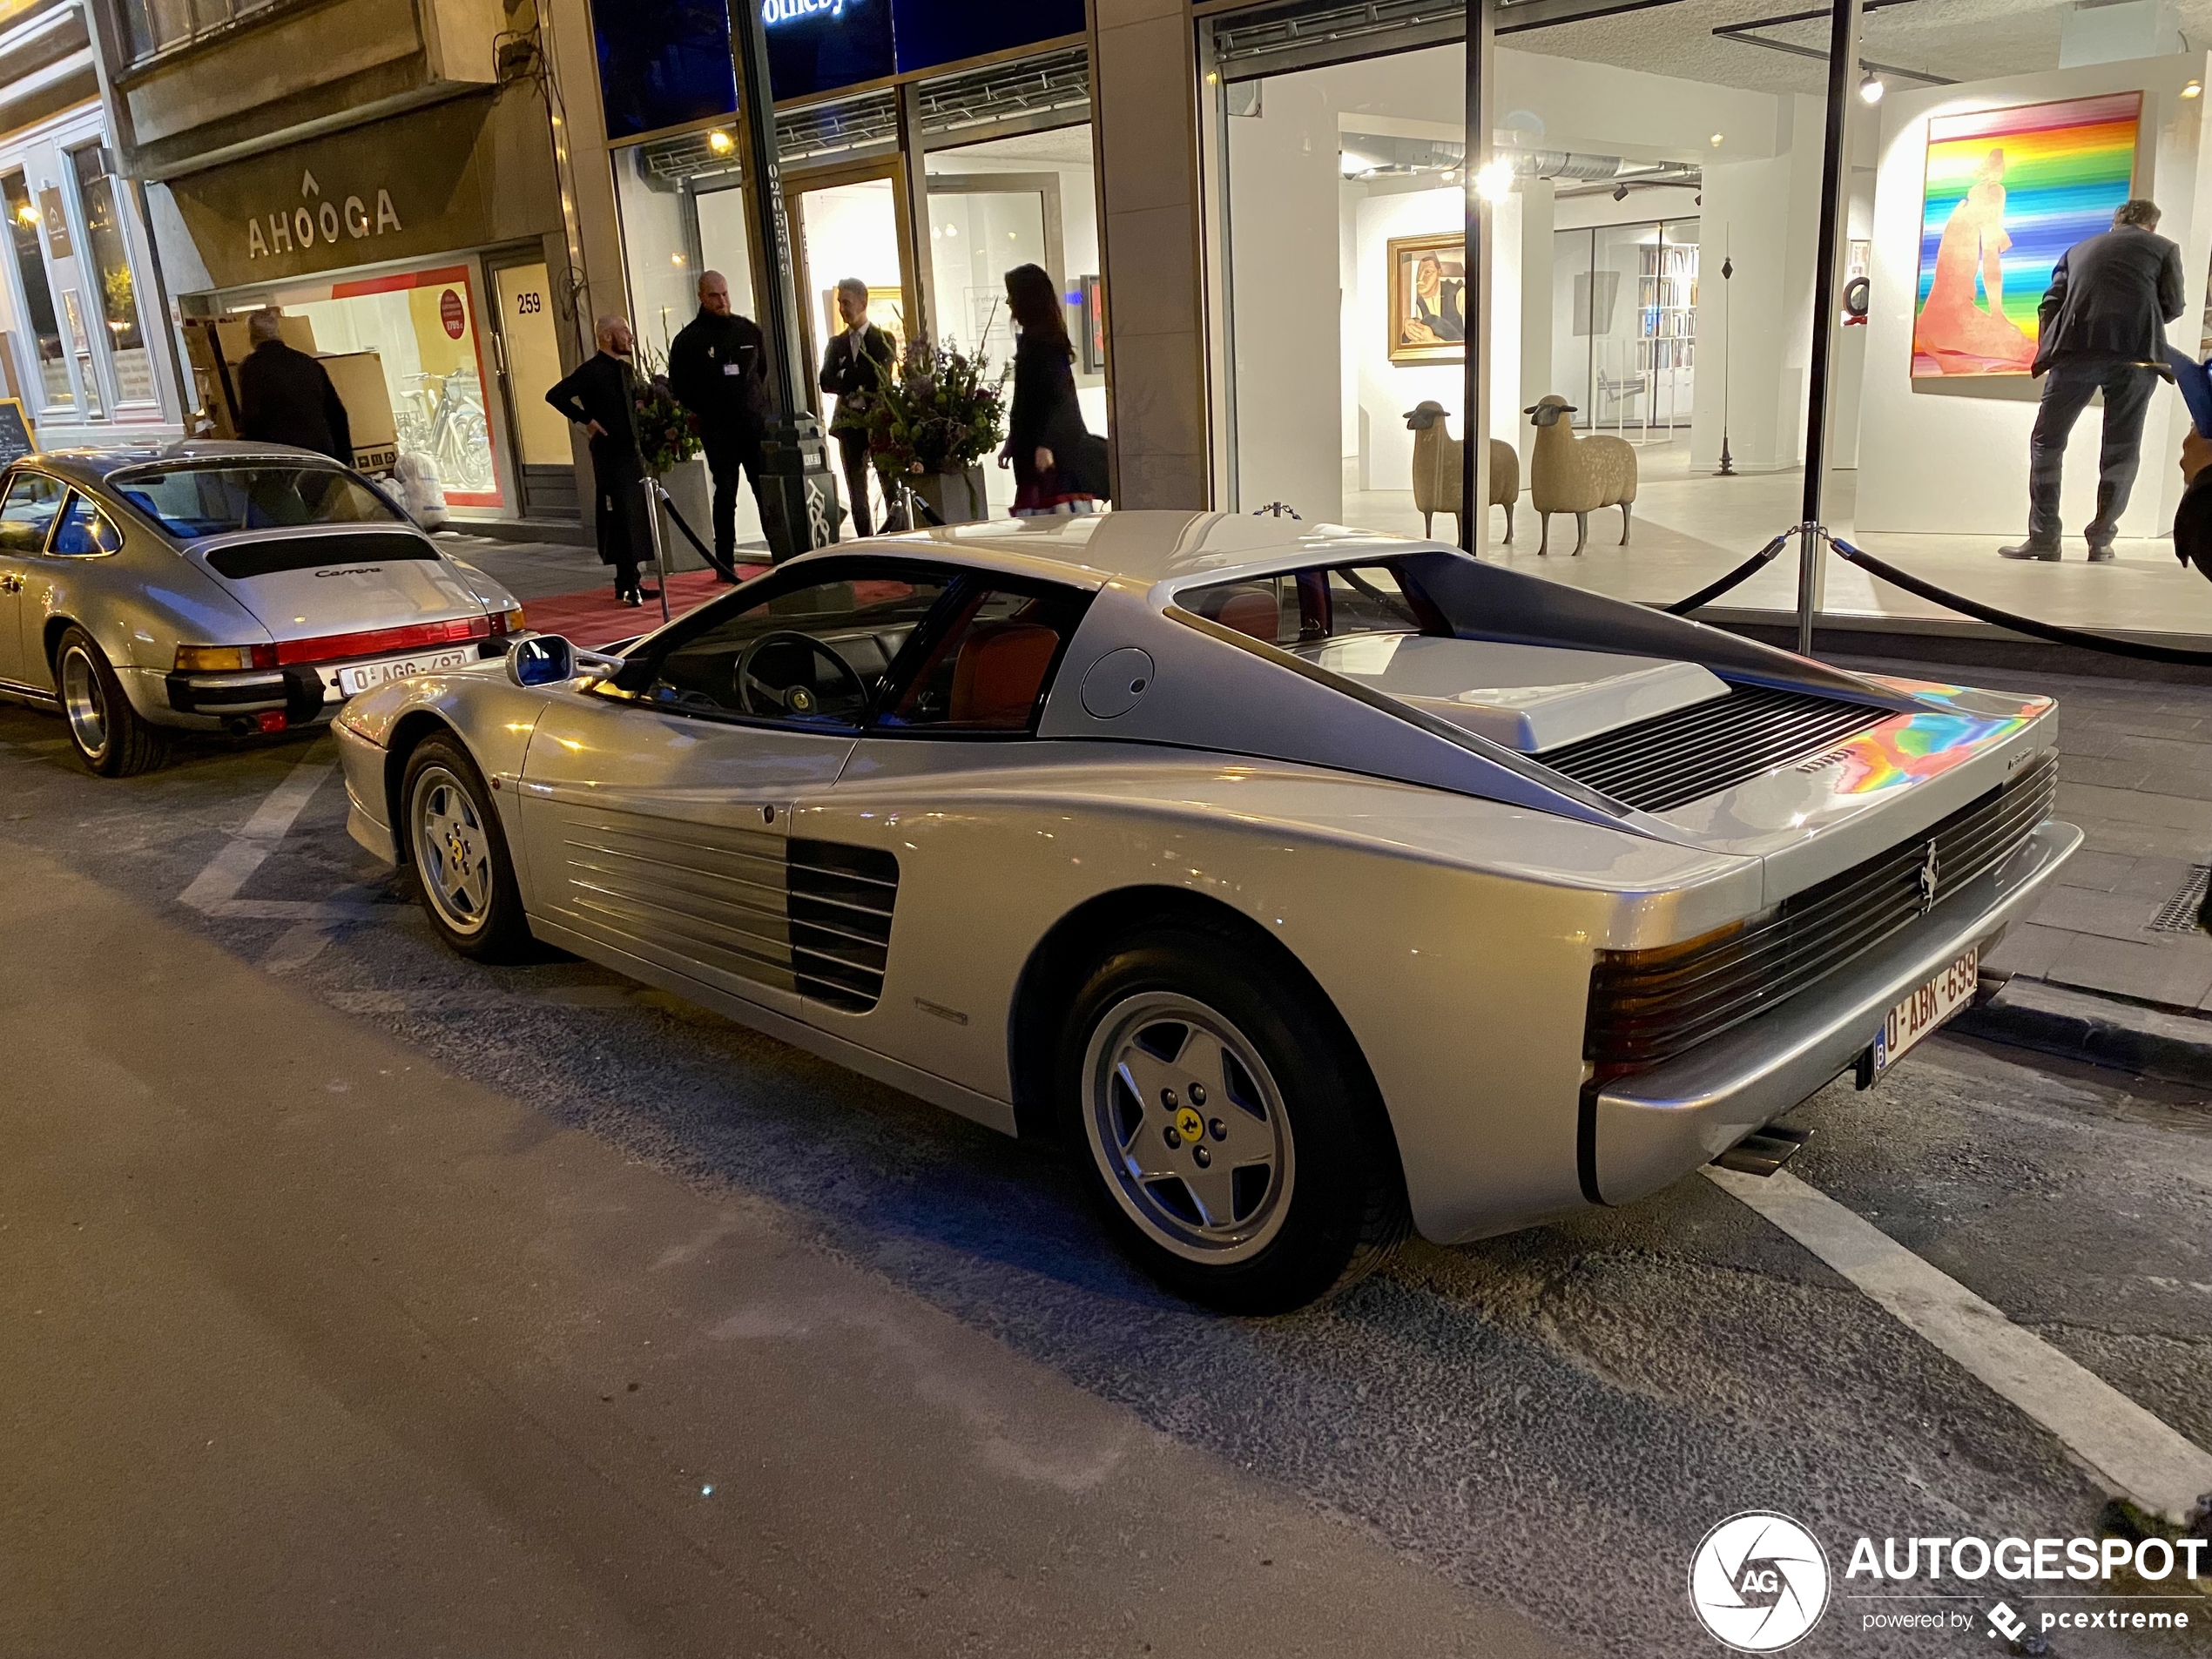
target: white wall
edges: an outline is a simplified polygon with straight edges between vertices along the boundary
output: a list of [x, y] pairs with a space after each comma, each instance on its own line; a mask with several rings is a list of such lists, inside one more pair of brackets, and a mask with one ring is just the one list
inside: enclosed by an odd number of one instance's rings
[[[1861, 399], [1858, 529], [2017, 536], [2026, 530], [2027, 448], [2038, 382], [2013, 379], [1947, 385], [1911, 380], [1911, 347], [1928, 118], [1932, 115], [2135, 89], [2145, 91], [2135, 188], [2158, 200], [2165, 213], [2160, 231], [2182, 245], [2188, 300], [2174, 338], [2194, 347], [2212, 239], [2212, 171], [2203, 165], [2202, 100], [2178, 98], [2184, 82], [2212, 77], [2212, 60], [2199, 53], [2031, 74], [1892, 95], [1885, 100], [1874, 206], [1872, 290]], [[2144, 435], [2142, 468], [2120, 533], [2130, 536], [2160, 536], [2169, 526], [2181, 482], [2174, 462], [2186, 417], [2177, 395], [2162, 388], [2154, 398]], [[2070, 536], [2094, 516], [2101, 412], [2092, 408], [2078, 423], [2067, 452], [2061, 511]]]

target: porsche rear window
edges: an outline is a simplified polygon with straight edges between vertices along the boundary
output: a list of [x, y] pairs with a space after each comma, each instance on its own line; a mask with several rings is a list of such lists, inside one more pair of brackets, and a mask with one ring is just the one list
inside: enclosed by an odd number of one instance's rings
[[395, 523], [404, 522], [395, 509], [361, 480], [334, 469], [275, 463], [207, 465], [112, 475], [109, 489], [177, 538], [189, 540], [244, 530], [314, 524]]
[[1421, 632], [1450, 633], [1417, 592], [1411, 592], [1391, 565], [1318, 567], [1267, 577], [1242, 579], [1180, 592], [1177, 603], [1198, 616], [1268, 644], [1291, 647], [1362, 634]]

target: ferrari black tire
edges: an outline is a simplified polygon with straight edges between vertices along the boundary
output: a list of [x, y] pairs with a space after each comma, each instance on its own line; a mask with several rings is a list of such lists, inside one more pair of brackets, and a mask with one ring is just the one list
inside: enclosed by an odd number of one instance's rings
[[425, 738], [408, 756], [400, 793], [400, 833], [425, 913], [445, 942], [461, 954], [486, 962], [513, 962], [527, 958], [534, 944], [500, 817], [481, 771], [457, 738], [442, 734]]

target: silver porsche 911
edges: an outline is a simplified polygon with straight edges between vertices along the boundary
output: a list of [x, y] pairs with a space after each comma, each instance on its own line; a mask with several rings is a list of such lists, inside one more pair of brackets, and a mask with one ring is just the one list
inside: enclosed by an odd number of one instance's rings
[[125, 776], [158, 763], [171, 729], [267, 734], [324, 721], [350, 696], [392, 679], [501, 655], [524, 619], [515, 598], [482, 572], [448, 556], [369, 481], [317, 454], [269, 444], [192, 442], [154, 448], [34, 454], [0, 477], [0, 692], [63, 711], [76, 751], [96, 774]]

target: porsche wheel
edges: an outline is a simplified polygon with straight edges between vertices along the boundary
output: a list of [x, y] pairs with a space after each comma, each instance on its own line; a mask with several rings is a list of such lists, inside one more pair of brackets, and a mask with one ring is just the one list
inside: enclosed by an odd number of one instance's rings
[[61, 636], [55, 659], [56, 683], [72, 745], [87, 768], [97, 775], [113, 778], [135, 774], [158, 765], [166, 750], [162, 733], [137, 713], [103, 651], [84, 630], [72, 625]]
[[408, 850], [424, 908], [434, 927], [454, 949], [474, 959], [493, 962], [516, 961], [528, 951], [531, 937], [501, 824], [482, 774], [460, 743], [448, 736], [427, 738], [408, 757], [401, 792]]
[[1122, 942], [1098, 964], [1076, 996], [1060, 1043], [1059, 1097], [1103, 1215], [1135, 1258], [1170, 1290], [1228, 1312], [1279, 1313], [1325, 1296], [1363, 1276], [1397, 1247], [1408, 1228], [1394, 1141], [1372, 1080], [1335, 1012], [1311, 985], [1254, 974], [1251, 952], [1231, 935], [1192, 923], [1154, 927]]

